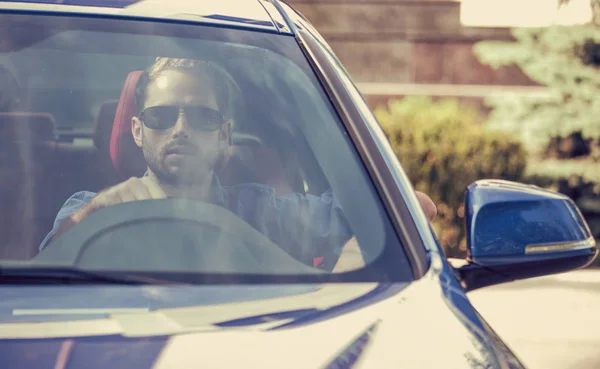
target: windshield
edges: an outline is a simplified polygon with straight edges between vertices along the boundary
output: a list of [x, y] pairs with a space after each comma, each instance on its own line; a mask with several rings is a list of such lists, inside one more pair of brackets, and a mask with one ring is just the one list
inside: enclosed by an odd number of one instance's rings
[[332, 104], [294, 37], [215, 27], [122, 20], [4, 14], [0, 19], [4, 29], [0, 36], [0, 183], [1, 209], [0, 249], [4, 273], [15, 268], [39, 269], [52, 265], [63, 271], [73, 267], [78, 270], [165, 275], [200, 275], [317, 278], [349, 274], [364, 280], [410, 280], [413, 276], [405, 255], [367, 173]]

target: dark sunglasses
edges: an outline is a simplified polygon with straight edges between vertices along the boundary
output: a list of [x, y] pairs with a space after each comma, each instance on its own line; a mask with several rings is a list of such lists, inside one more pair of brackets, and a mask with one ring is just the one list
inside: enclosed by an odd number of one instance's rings
[[189, 125], [196, 130], [205, 131], [213, 131], [218, 129], [226, 120], [225, 116], [218, 111], [205, 106], [187, 105], [182, 106], [172, 105], [165, 105], [161, 106], [154, 106], [146, 108], [140, 113], [139, 117], [146, 127], [156, 130], [162, 130], [172, 128], [176, 123], [182, 109]]

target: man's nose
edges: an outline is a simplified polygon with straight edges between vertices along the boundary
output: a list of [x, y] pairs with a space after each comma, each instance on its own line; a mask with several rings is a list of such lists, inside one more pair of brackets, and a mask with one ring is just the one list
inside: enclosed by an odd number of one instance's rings
[[183, 111], [181, 109], [180, 111], [177, 120], [173, 128], [173, 137], [182, 136], [186, 137], [190, 135], [189, 134], [190, 127], [188, 123], [187, 118]]

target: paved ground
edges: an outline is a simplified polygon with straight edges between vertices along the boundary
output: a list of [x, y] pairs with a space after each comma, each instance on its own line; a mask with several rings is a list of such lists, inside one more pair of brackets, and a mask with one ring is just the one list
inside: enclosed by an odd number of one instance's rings
[[567, 369], [600, 368], [600, 270], [583, 270], [552, 276], [539, 278], [486, 288], [469, 293], [469, 297], [476, 308], [519, 357], [529, 369]]

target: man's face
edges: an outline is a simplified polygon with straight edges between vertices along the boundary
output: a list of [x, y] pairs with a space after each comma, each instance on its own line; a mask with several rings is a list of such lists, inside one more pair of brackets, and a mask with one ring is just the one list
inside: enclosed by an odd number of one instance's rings
[[163, 183], [186, 185], [199, 183], [211, 175], [219, 157], [221, 151], [228, 143], [230, 123], [226, 122], [218, 128], [210, 130], [198, 129], [195, 125], [194, 116], [189, 116], [185, 113], [185, 107], [191, 107], [197, 110], [205, 108], [219, 111], [211, 81], [205, 77], [191, 75], [181, 71], [169, 70], [163, 72], [147, 86], [145, 103], [143, 109], [154, 107], [166, 107], [178, 106], [184, 109], [180, 109], [174, 125], [165, 129], [150, 129], [142, 122], [134, 118], [132, 129], [135, 141], [142, 149], [149, 168]]

